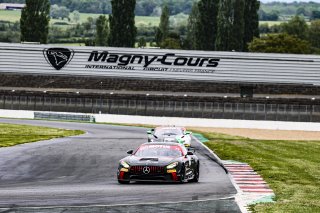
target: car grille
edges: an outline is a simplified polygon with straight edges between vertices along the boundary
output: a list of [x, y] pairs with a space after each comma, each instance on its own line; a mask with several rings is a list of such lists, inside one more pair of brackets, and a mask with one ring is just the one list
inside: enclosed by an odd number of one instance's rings
[[164, 174], [164, 167], [160, 166], [131, 166], [130, 170], [131, 174], [138, 175], [144, 175], [145, 173], [143, 172], [143, 168], [145, 167], [149, 167], [150, 169], [150, 173], [147, 174], [149, 175], [153, 175]]

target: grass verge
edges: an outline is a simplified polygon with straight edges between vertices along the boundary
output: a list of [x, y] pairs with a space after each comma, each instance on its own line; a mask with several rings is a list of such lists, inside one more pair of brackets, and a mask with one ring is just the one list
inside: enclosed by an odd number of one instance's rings
[[[19, 10], [0, 10], [0, 20], [5, 21], [15, 22], [20, 20], [21, 15], [21, 11]], [[138, 26], [142, 24], [148, 26], [146, 25], [154, 26], [158, 26], [160, 21], [160, 17], [144, 16], [136, 16], [135, 20], [136, 24], [136, 26]], [[80, 13], [80, 18], [79, 22], [82, 23], [86, 21], [90, 17], [94, 18], [98, 18], [98, 17], [103, 14]], [[52, 19], [51, 18], [50, 23], [53, 24], [57, 22], [64, 22], [70, 24], [74, 24], [76, 23], [70, 22], [69, 22], [65, 19], [66, 20], [56, 19]]]
[[78, 130], [67, 130], [52, 128], [32, 126], [23, 125], [3, 124], [0, 123], [0, 148], [3, 147], [15, 146], [15, 145], [34, 142], [44, 140], [49, 140], [49, 139], [65, 137], [70, 136], [83, 134], [85, 132]]
[[274, 191], [276, 195], [276, 202], [272, 203], [255, 205], [251, 207], [253, 212], [281, 212], [285, 213], [292, 212], [296, 213], [299, 212], [303, 213], [320, 212], [320, 192], [319, 188], [320, 184], [320, 141], [287, 141], [265, 140], [256, 140], [213, 133], [203, 133], [210, 141], [205, 144], [214, 151], [221, 159], [228, 160], [235, 160], [248, 163], [263, 177]]

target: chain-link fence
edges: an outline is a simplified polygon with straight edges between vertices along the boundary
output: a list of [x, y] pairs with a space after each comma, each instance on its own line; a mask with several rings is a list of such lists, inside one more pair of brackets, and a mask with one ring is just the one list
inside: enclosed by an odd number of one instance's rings
[[218, 102], [201, 102], [179, 101], [159, 101], [144, 99], [146, 100], [111, 99], [97, 98], [87, 98], [79, 97], [77, 98], [63, 97], [27, 96], [3, 95], [0, 98], [0, 108], [5, 109], [43, 111], [66, 112], [97, 113], [135, 115], [157, 116], [180, 117], [203, 118], [228, 119], [259, 120], [291, 121], [312, 122], [320, 122], [320, 105], [304, 105], [282, 104], [258, 103], [240, 103]]

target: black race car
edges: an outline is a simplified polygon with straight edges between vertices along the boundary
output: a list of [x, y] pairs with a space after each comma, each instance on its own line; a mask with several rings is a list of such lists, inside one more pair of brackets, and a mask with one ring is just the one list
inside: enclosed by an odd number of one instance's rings
[[147, 143], [143, 144], [135, 151], [131, 150], [126, 153], [131, 155], [120, 160], [117, 174], [118, 182], [122, 184], [129, 183], [132, 181], [157, 181], [178, 182], [182, 183], [187, 181], [192, 182], [198, 182], [199, 178], [199, 159], [192, 151], [188, 151], [183, 145], [176, 143], [153, 142], [155, 143]]

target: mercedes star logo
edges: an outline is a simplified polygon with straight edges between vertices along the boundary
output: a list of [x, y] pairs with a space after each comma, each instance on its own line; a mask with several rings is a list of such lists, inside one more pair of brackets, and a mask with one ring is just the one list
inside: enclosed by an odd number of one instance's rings
[[143, 173], [145, 174], [149, 174], [150, 172], [150, 167], [146, 166], [143, 168]]

